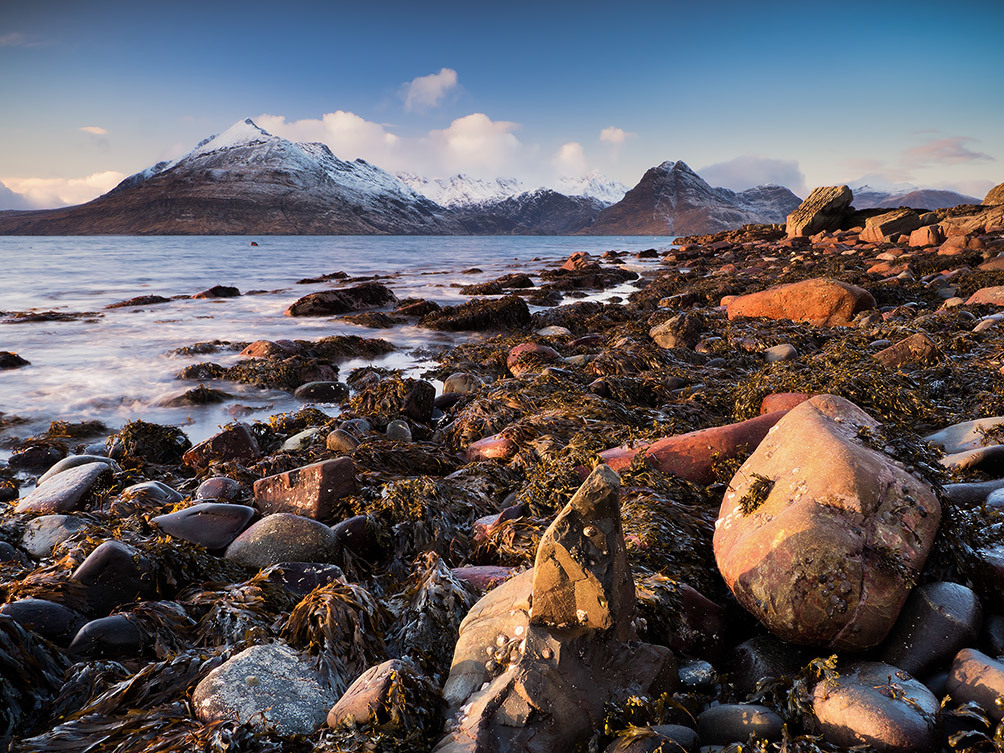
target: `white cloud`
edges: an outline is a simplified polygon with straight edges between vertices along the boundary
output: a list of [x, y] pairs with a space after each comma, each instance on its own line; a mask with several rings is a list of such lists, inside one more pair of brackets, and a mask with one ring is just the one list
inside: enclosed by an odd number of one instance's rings
[[561, 146], [551, 161], [560, 177], [571, 177], [576, 178], [586, 174], [588, 170], [583, 148], [578, 142], [569, 142]]
[[402, 139], [388, 131], [384, 125], [367, 120], [351, 112], [339, 110], [325, 114], [319, 119], [303, 119], [287, 123], [284, 116], [264, 114], [253, 119], [260, 127], [273, 134], [293, 141], [304, 142], [320, 142], [326, 144], [337, 157], [344, 159], [362, 158], [380, 166], [385, 167], [396, 162], [396, 148]]
[[2, 183], [0, 183], [0, 210], [26, 210], [36, 208], [27, 198], [21, 194], [14, 192]]
[[458, 75], [455, 70], [443, 67], [438, 73], [415, 78], [410, 82], [403, 84], [400, 91], [401, 96], [404, 101], [404, 110], [411, 112], [424, 112], [434, 108], [440, 104], [449, 92], [455, 89], [458, 85]]
[[784, 186], [800, 196], [806, 195], [805, 177], [797, 161], [768, 158], [754, 155], [744, 155], [728, 161], [707, 166], [697, 171], [700, 176], [713, 186], [718, 186], [740, 191], [756, 186], [773, 183]]
[[104, 128], [97, 126], [85, 126], [80, 128], [77, 130], [87, 133], [99, 136], [103, 136], [108, 134], [108, 130]]
[[117, 171], [105, 171], [82, 178], [29, 178], [7, 177], [0, 178], [0, 182], [16, 193], [25, 197], [33, 208], [50, 208], [87, 202], [112, 189], [127, 176]]
[[505, 121], [493, 121], [484, 113], [474, 113], [453, 121], [447, 129], [431, 131], [423, 142], [431, 148], [436, 167], [441, 172], [473, 172], [506, 170], [511, 171], [513, 162], [521, 151], [521, 144], [512, 132], [519, 127], [516, 123]]
[[600, 135], [600, 141], [616, 145], [620, 145], [624, 143], [626, 139], [630, 134], [622, 129], [614, 126], [610, 126], [601, 130]]

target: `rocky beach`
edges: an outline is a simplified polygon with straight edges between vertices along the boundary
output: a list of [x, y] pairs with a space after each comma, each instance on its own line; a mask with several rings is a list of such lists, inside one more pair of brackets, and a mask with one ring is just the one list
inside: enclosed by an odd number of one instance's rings
[[[574, 253], [552, 265], [535, 261], [470, 284], [454, 269], [465, 302], [450, 306], [395, 290], [397, 277], [309, 271], [312, 292], [290, 296], [282, 317], [291, 334], [267, 340], [177, 343], [179, 403], [193, 409], [230, 400], [235, 389], [275, 389], [298, 401], [292, 411], [231, 422], [194, 443], [182, 427], [135, 419], [116, 429], [68, 414], [32, 436], [9, 441], [0, 471], [0, 741], [17, 753], [317, 752], [362, 751], [665, 753], [672, 751], [996, 751], [1004, 733], [1004, 183], [979, 203], [932, 211], [883, 207], [858, 210], [847, 186], [817, 188], [780, 224], [749, 225], [638, 252]], [[404, 327], [429, 334], [425, 371], [350, 364], [394, 351], [393, 334]], [[372, 333], [305, 338], [294, 325], [305, 320], [349, 324]], [[0, 373], [30, 373], [32, 354], [8, 352], [0, 340]], [[197, 295], [224, 306], [241, 291], [221, 284]], [[0, 418], [6, 436], [20, 424], [13, 405]], [[124, 308], [158, 306], [153, 294], [120, 302]]]

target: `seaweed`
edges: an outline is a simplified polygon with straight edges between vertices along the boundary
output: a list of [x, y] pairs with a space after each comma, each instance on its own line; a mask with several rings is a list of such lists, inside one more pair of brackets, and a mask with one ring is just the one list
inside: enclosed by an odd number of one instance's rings
[[137, 463], [148, 462], [166, 464], [177, 464], [181, 462], [182, 456], [192, 445], [187, 436], [180, 430], [172, 426], [164, 426], [139, 420], [126, 423], [119, 432], [109, 437], [106, 443], [110, 456], [120, 460], [124, 463]]
[[9, 617], [0, 616], [0, 744], [16, 735], [29, 731], [42, 720], [41, 711], [52, 698], [60, 686], [63, 674], [69, 663], [62, 654], [46, 641], [35, 636]]
[[746, 516], [752, 515], [765, 502], [774, 486], [775, 481], [760, 474], [754, 472], [752, 474], [752, 480], [748, 482], [747, 490], [740, 499], [738, 504], [743, 515]]

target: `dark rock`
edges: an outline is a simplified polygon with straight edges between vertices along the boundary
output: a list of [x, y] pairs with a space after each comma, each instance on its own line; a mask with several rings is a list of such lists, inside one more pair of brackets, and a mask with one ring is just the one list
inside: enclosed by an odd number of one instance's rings
[[230, 286], [216, 285], [208, 289], [192, 295], [192, 299], [201, 299], [224, 298], [239, 297], [241, 294], [238, 288]]
[[183, 495], [164, 483], [156, 481], [149, 481], [128, 486], [120, 495], [120, 500], [147, 503], [151, 506], [160, 506], [178, 503], [183, 499]]
[[56, 445], [44, 443], [38, 443], [18, 448], [13, 451], [7, 462], [8, 466], [13, 469], [25, 470], [36, 473], [47, 470], [66, 456], [66, 450]]
[[153, 463], [176, 464], [181, 462], [183, 454], [191, 447], [191, 443], [185, 434], [175, 427], [158, 425], [138, 420], [126, 424], [118, 433], [109, 437], [106, 441], [109, 456], [117, 460], [130, 458]]
[[143, 636], [139, 629], [124, 615], [113, 615], [88, 622], [80, 628], [67, 649], [70, 654], [82, 657], [115, 659], [132, 658], [140, 655], [144, 645]]
[[439, 311], [429, 313], [420, 319], [419, 326], [431, 329], [450, 331], [504, 331], [522, 328], [530, 324], [531, 320], [529, 309], [523, 299], [513, 294], [495, 299], [476, 299], [457, 306], [446, 307]]
[[212, 550], [225, 548], [242, 532], [255, 514], [255, 510], [249, 506], [220, 503], [200, 503], [176, 512], [154, 517], [149, 521], [166, 533]]
[[227, 427], [188, 450], [183, 456], [184, 464], [200, 472], [205, 470], [214, 462], [235, 462], [241, 464], [247, 464], [261, 456], [261, 451], [253, 432], [248, 424], [238, 423]]
[[461, 372], [450, 375], [443, 383], [443, 393], [468, 394], [477, 391], [483, 384], [483, 380], [476, 375]]
[[153, 305], [168, 303], [171, 299], [156, 295], [146, 295], [134, 297], [130, 299], [105, 306], [106, 309], [114, 309], [127, 307]]
[[967, 648], [959, 652], [954, 659], [949, 672], [946, 688], [955, 703], [962, 704], [973, 702], [979, 704], [991, 719], [1000, 722], [1004, 717], [1004, 708], [997, 704], [997, 699], [1004, 696], [1004, 662], [998, 661], [976, 650]]
[[701, 316], [694, 312], [685, 312], [674, 316], [653, 327], [649, 331], [649, 335], [660, 347], [668, 349], [677, 348], [693, 348], [699, 341], [704, 324]]
[[[686, 748], [673, 738], [657, 731], [653, 728], [639, 728], [635, 727], [631, 729], [631, 734], [619, 737], [604, 749], [604, 753], [686, 753], [690, 750], [696, 751], [696, 748]], [[695, 740], [697, 739], [696, 733], [692, 733]]]
[[160, 401], [160, 405], [167, 407], [180, 407], [206, 405], [223, 403], [232, 398], [231, 394], [224, 391], [205, 387], [204, 385], [200, 385], [179, 395]]
[[251, 496], [243, 484], [228, 477], [222, 476], [216, 476], [203, 481], [197, 489], [195, 495], [196, 499], [206, 501], [229, 502], [243, 501]]
[[534, 287], [533, 282], [529, 275], [522, 273], [511, 273], [499, 277], [495, 282], [499, 284], [502, 288], [513, 289], [525, 289]]
[[280, 735], [310, 735], [324, 722], [328, 711], [336, 700], [335, 694], [320, 682], [310, 662], [302, 658], [292, 649], [279, 643], [251, 646], [209, 673], [195, 688], [191, 702], [197, 718], [205, 724], [220, 721], [232, 721], [248, 724], [257, 731], [273, 729]]
[[30, 362], [20, 356], [16, 353], [8, 351], [0, 351], [0, 370], [6, 370], [20, 368], [31, 364]]
[[895, 666], [914, 676], [922, 676], [951, 660], [962, 648], [975, 646], [982, 623], [982, 608], [976, 594], [970, 589], [957, 583], [937, 582], [915, 588], [906, 603], [894, 628], [886, 642], [882, 655], [882, 661]]
[[925, 686], [897, 667], [875, 662], [861, 662], [840, 668], [839, 677], [819, 681], [813, 692], [813, 710], [815, 724], [827, 742], [846, 747], [862, 745], [871, 751], [913, 753], [937, 750], [940, 739], [940, 709], [938, 700]]
[[292, 593], [301, 597], [306, 595], [315, 589], [337, 580], [344, 580], [344, 574], [339, 566], [332, 564], [323, 564], [303, 562], [283, 562], [276, 565], [270, 572], [270, 580], [282, 586]]
[[[882, 431], [880, 425], [847, 399], [821, 394], [789, 411], [735, 475], [724, 498], [714, 534], [714, 551], [721, 575], [740, 603], [780, 638], [796, 643], [822, 645], [838, 649], [859, 650], [879, 644], [890, 630], [909, 592], [909, 579], [922, 570], [940, 521], [940, 505], [933, 490], [880, 452], [866, 445], [861, 436]], [[866, 543], [882, 541], [881, 548]]]
[[460, 393], [452, 392], [445, 392], [435, 398], [434, 405], [435, 409], [443, 412], [447, 411], [459, 402], [463, 397]]
[[45, 514], [74, 511], [83, 506], [91, 490], [101, 482], [110, 478], [112, 474], [111, 466], [103, 462], [94, 462], [72, 468], [52, 477], [18, 502], [16, 511], [20, 513], [28, 512]]
[[62, 605], [48, 600], [28, 598], [6, 603], [0, 606], [0, 614], [8, 616], [26, 628], [61, 646], [67, 646], [87, 620], [83, 615]]
[[326, 436], [326, 445], [327, 449], [340, 454], [348, 454], [359, 445], [359, 440], [347, 431], [341, 429], [337, 429]]
[[940, 351], [935, 342], [924, 333], [916, 333], [876, 353], [874, 357], [888, 369], [897, 369], [907, 365], [921, 365], [936, 361], [940, 356]]
[[729, 657], [728, 664], [732, 671], [732, 681], [739, 695], [747, 695], [754, 692], [760, 680], [769, 680], [773, 678], [795, 677], [801, 669], [812, 657], [807, 649], [786, 643], [771, 635], [759, 635], [736, 646]]
[[369, 282], [345, 289], [321, 291], [309, 294], [297, 300], [284, 313], [288, 316], [328, 316], [387, 306], [397, 302], [397, 297], [387, 286], [374, 282]]
[[345, 399], [349, 396], [349, 387], [342, 382], [311, 382], [300, 386], [294, 392], [294, 398], [306, 402], [338, 403]]
[[88, 524], [82, 519], [69, 515], [54, 514], [41, 516], [32, 520], [26, 525], [22, 538], [22, 547], [35, 558], [43, 558], [51, 556], [54, 547], [67, 539], [78, 531], [87, 528]]
[[376, 562], [384, 552], [379, 544], [376, 526], [367, 515], [357, 515], [342, 521], [332, 526], [332, 530], [342, 547], [361, 559], [370, 562]]
[[112, 472], [119, 472], [121, 469], [116, 462], [104, 456], [84, 454], [85, 455], [71, 455], [60, 460], [53, 465], [41, 476], [37, 479], [37, 485], [41, 485], [50, 478], [68, 469], [91, 463], [104, 463], [110, 466]]
[[86, 605], [91, 614], [105, 615], [114, 607], [152, 593], [152, 581], [149, 565], [134, 548], [115, 540], [108, 540], [96, 547], [72, 574], [73, 579], [87, 586]]
[[753, 734], [765, 739], [774, 741], [781, 738], [784, 723], [782, 718], [773, 710], [765, 706], [750, 704], [722, 704], [705, 710], [697, 716], [697, 731], [703, 745], [714, 744], [725, 745], [736, 742], [745, 742]]
[[434, 311], [442, 309], [437, 302], [421, 299], [406, 299], [399, 304], [394, 310], [395, 314], [408, 317], [421, 317]]
[[320, 520], [330, 519], [335, 510], [337, 501], [357, 489], [355, 465], [351, 458], [343, 457], [313, 464], [258, 480], [254, 485], [254, 506], [265, 514], [284, 512]]
[[286, 513], [276, 513], [265, 517], [246, 530], [228, 546], [224, 557], [246, 566], [260, 569], [282, 562], [305, 562], [332, 563], [338, 560], [341, 549], [338, 539], [329, 527], [312, 519]]

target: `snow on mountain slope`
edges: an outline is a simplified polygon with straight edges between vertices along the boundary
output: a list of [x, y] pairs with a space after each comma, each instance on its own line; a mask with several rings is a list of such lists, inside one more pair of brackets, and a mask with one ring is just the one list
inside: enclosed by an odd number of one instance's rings
[[518, 178], [504, 177], [488, 180], [460, 174], [444, 179], [430, 179], [406, 172], [399, 172], [396, 177], [418, 193], [444, 207], [455, 208], [502, 201], [522, 193], [526, 189]]
[[554, 188], [560, 193], [570, 196], [583, 196], [597, 199], [609, 205], [620, 201], [628, 191], [628, 187], [617, 181], [608, 178], [596, 170], [578, 178], [566, 177], [560, 178]]

